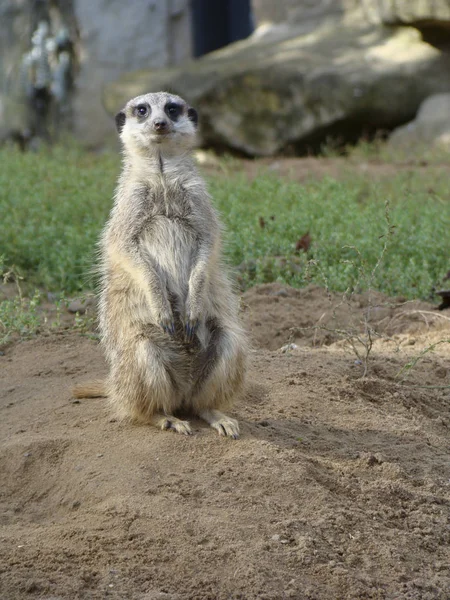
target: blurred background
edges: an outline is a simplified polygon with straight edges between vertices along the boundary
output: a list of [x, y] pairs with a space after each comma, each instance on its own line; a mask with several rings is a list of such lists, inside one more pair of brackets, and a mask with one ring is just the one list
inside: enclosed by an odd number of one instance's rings
[[0, 136], [26, 148], [70, 133], [86, 148], [99, 149], [115, 141], [112, 116], [129, 98], [141, 93], [166, 89], [182, 95], [199, 110], [201, 118], [201, 138], [202, 146], [245, 156], [300, 155], [320, 152], [325, 144], [338, 147], [373, 137], [390, 137], [391, 143], [409, 148], [418, 142], [450, 148], [450, 0], [131, 0], [0, 0]]

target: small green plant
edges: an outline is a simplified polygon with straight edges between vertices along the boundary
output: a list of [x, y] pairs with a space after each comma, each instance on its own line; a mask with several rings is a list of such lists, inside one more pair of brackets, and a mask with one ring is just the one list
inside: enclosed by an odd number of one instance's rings
[[0, 273], [2, 273], [2, 279], [4, 284], [12, 281], [16, 284], [17, 294], [13, 299], [7, 299], [0, 301], [0, 347], [8, 342], [13, 334], [17, 334], [21, 337], [28, 337], [36, 333], [41, 325], [41, 317], [38, 311], [38, 307], [41, 300], [41, 295], [39, 290], [35, 290], [31, 297], [24, 297], [21, 290], [20, 281], [22, 278], [16, 269], [12, 268], [4, 271], [4, 260], [2, 256], [0, 259]]
[[[434, 351], [437, 347], [441, 345], [450, 343], [450, 338], [445, 338], [447, 339], [442, 339], [430, 345], [425, 348], [415, 357], [402, 367], [402, 369], [398, 372], [396, 377], [399, 378], [403, 375], [401, 383], [405, 382], [408, 376], [420, 360], [421, 360], [428, 354]], [[433, 387], [446, 388], [450, 387], [450, 386], [418, 386], [421, 387]]]
[[[397, 374], [395, 378], [400, 379], [400, 383], [404, 384], [411, 373], [418, 363], [427, 355], [435, 350], [439, 346], [450, 343], [450, 338], [444, 337], [443, 338], [429, 345], [404, 365]], [[417, 310], [413, 311], [409, 311], [403, 314], [419, 314], [423, 319], [427, 326], [429, 326], [430, 322], [442, 320], [450, 322], [450, 317], [437, 312], [435, 312], [424, 310]], [[422, 386], [415, 386], [413, 387], [436, 388], [448, 388], [448, 385], [440, 386], [431, 386], [426, 385]]]
[[74, 321], [74, 329], [80, 333], [87, 334], [97, 340], [98, 336], [95, 332], [96, 325], [97, 321], [95, 314], [93, 312], [87, 311], [85, 314], [81, 315], [78, 313], [76, 313]]

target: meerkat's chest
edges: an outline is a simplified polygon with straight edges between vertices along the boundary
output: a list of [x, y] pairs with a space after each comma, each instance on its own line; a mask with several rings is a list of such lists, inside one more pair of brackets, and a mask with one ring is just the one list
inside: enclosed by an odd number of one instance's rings
[[148, 200], [148, 213], [147, 224], [142, 233], [142, 242], [149, 253], [160, 262], [173, 261], [178, 264], [190, 264], [193, 255], [197, 247], [198, 234], [194, 208], [185, 190], [180, 186], [155, 186], [150, 190]]
[[181, 185], [173, 185], [169, 184], [163, 185], [154, 185], [149, 189], [148, 196], [148, 203], [147, 208], [150, 216], [154, 218], [160, 217], [166, 219], [177, 221], [184, 220], [188, 221], [192, 219], [194, 211], [191, 200], [189, 196]]

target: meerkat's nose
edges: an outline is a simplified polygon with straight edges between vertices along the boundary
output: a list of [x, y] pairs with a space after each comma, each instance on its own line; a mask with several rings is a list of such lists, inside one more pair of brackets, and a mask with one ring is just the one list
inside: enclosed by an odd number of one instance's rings
[[153, 124], [154, 129], [158, 132], [165, 132], [167, 129], [168, 128], [168, 124], [166, 120], [162, 119], [158, 119], [154, 121]]

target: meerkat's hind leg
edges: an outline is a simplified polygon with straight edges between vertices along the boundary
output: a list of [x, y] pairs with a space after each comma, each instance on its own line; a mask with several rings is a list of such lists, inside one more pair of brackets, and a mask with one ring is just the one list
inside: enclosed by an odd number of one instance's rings
[[153, 425], [163, 430], [168, 430], [170, 429], [182, 434], [187, 435], [193, 435], [189, 422], [181, 420], [171, 415], [165, 415], [161, 413], [156, 413], [150, 417], [149, 422]]
[[239, 439], [239, 427], [238, 422], [234, 418], [230, 417], [219, 411], [214, 409], [206, 409], [199, 412], [199, 417], [208, 423], [212, 427], [218, 431], [219, 435], [229, 437], [235, 439]]

